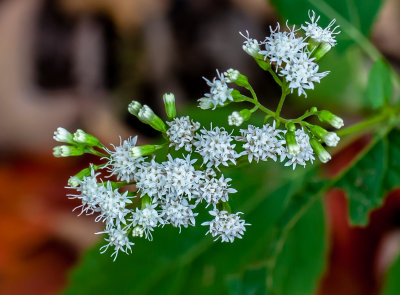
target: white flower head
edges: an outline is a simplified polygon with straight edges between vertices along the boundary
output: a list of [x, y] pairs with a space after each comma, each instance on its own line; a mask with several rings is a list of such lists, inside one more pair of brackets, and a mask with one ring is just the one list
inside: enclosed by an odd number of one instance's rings
[[104, 234], [104, 233], [108, 235], [105, 239], [108, 243], [109, 244], [105, 245], [100, 248], [100, 252], [103, 254], [110, 246], [114, 246], [114, 251], [111, 256], [111, 257], [115, 256], [113, 261], [115, 261], [118, 255], [119, 251], [121, 251], [129, 255], [132, 251], [131, 246], [135, 244], [129, 240], [127, 231], [118, 227], [110, 227], [105, 230], [106, 231], [100, 232], [95, 233], [98, 234]]
[[290, 60], [287, 60], [285, 65], [280, 71], [279, 75], [284, 76], [287, 82], [289, 82], [289, 87], [292, 93], [296, 88], [300, 97], [303, 93], [306, 98], [307, 96], [305, 89], [314, 89], [314, 83], [320, 83], [320, 80], [326, 76], [330, 72], [328, 71], [318, 73], [319, 68], [318, 64], [314, 62], [314, 58], [310, 58], [310, 54], [305, 51], [296, 54], [291, 57]]
[[97, 216], [95, 220], [96, 222], [100, 221], [105, 222], [109, 225], [113, 226], [115, 225], [126, 224], [125, 216], [131, 211], [125, 207], [132, 202], [127, 196], [128, 192], [122, 193], [124, 194], [119, 193], [117, 189], [113, 189], [111, 184], [108, 180], [106, 189], [102, 196], [99, 200], [100, 215]]
[[192, 121], [188, 116], [176, 118], [170, 122], [166, 122], [169, 127], [166, 133], [168, 138], [170, 141], [170, 146], [174, 146], [176, 150], [178, 150], [184, 147], [186, 151], [190, 152], [192, 148], [192, 143], [194, 136], [195, 132], [200, 128], [200, 123]]
[[171, 199], [167, 199], [165, 203], [161, 205], [162, 209], [162, 213], [160, 214], [164, 220], [164, 224], [170, 224], [175, 227], [179, 227], [179, 231], [181, 231], [181, 226], [187, 228], [189, 225], [194, 226], [195, 224], [195, 217], [199, 214], [192, 211], [196, 206], [189, 204], [186, 199], [181, 199], [175, 200]]
[[76, 186], [66, 188], [74, 189], [81, 194], [67, 194], [72, 199], [77, 199], [81, 200], [82, 204], [73, 209], [73, 211], [79, 208], [81, 209], [80, 215], [84, 213], [89, 215], [94, 213], [100, 211], [99, 204], [103, 197], [106, 192], [105, 187], [101, 183], [99, 184], [97, 180], [97, 176], [101, 173], [96, 173], [92, 166], [90, 176], [86, 176], [81, 180], [75, 177], [73, 181], [79, 184]]
[[210, 92], [205, 94], [205, 97], [199, 99], [200, 107], [203, 109], [208, 106], [213, 107], [213, 111], [217, 106], [223, 106], [229, 101], [233, 101], [233, 98], [231, 94], [233, 90], [232, 88], [228, 87], [227, 83], [228, 81], [225, 76], [220, 74], [217, 69], [217, 77], [214, 78], [212, 82], [204, 77], [203, 78], [207, 83], [208, 86], [210, 86]]
[[244, 220], [240, 219], [239, 214], [243, 214], [240, 212], [234, 214], [230, 214], [226, 211], [220, 211], [215, 209], [209, 212], [209, 214], [216, 217], [211, 221], [202, 223], [203, 226], [209, 226], [209, 230], [206, 234], [211, 233], [212, 237], [216, 237], [214, 241], [215, 241], [221, 238], [221, 242], [233, 242], [236, 237], [241, 239], [246, 229], [245, 226], [250, 224], [246, 224]]
[[200, 130], [200, 134], [196, 134], [195, 139], [194, 145], [196, 148], [196, 152], [202, 156], [204, 164], [207, 164], [207, 168], [213, 166], [217, 169], [220, 164], [228, 166], [230, 162], [236, 165], [236, 158], [241, 156], [234, 149], [236, 144], [232, 144], [233, 138], [224, 128], [217, 127], [213, 128], [211, 125], [211, 130], [207, 130], [204, 128]]
[[183, 159], [179, 158], [174, 158], [168, 153], [168, 161], [162, 162], [165, 172], [165, 179], [164, 188], [166, 191], [168, 198], [176, 198], [183, 197], [185, 194], [189, 200], [195, 195], [197, 194], [200, 181], [202, 177], [202, 173], [200, 171], [196, 171], [193, 165], [196, 161], [196, 159], [190, 159], [190, 155]]
[[304, 30], [306, 37], [311, 38], [318, 42], [328, 43], [332, 47], [336, 45], [337, 41], [336, 42], [335, 35], [341, 32], [336, 30], [338, 30], [339, 26], [333, 27], [336, 21], [335, 19], [330, 22], [328, 26], [324, 30], [322, 27], [318, 26], [318, 22], [321, 16], [316, 16], [315, 12], [311, 10], [308, 13], [311, 22], [304, 23], [307, 24], [300, 27]]
[[243, 44], [242, 49], [249, 55], [254, 57], [258, 55], [260, 50], [260, 45], [258, 40], [251, 38], [250, 39], [249, 33], [246, 29], [246, 35], [242, 34], [244, 33], [239, 32], [240, 35], [246, 39]]
[[230, 115], [228, 117], [228, 124], [231, 126], [239, 126], [244, 122], [244, 118], [241, 116], [239, 112], [235, 111]]
[[306, 166], [306, 162], [311, 161], [311, 164], [315, 158], [313, 150], [310, 144], [310, 140], [308, 135], [305, 133], [303, 129], [297, 129], [295, 132], [295, 136], [297, 144], [299, 148], [299, 152], [296, 155], [290, 154], [287, 152], [282, 154], [281, 159], [282, 162], [287, 156], [288, 160], [285, 164], [285, 166], [289, 166], [293, 165], [293, 170], [294, 170], [297, 164], [302, 166], [304, 167]]
[[284, 146], [283, 146], [285, 142], [281, 134], [283, 130], [275, 129], [275, 121], [272, 126], [268, 124], [266, 124], [261, 128], [249, 125], [247, 129], [240, 129], [241, 136], [236, 137], [236, 140], [241, 141], [246, 143], [243, 146], [245, 153], [248, 157], [248, 161], [251, 163], [253, 159], [258, 163], [260, 161], [266, 161], [269, 159], [276, 161], [278, 155], [280, 156], [285, 150]]
[[279, 22], [274, 30], [270, 26], [270, 36], [266, 38], [264, 42], [261, 43], [265, 45], [265, 50], [262, 50], [258, 53], [263, 54], [266, 60], [268, 58], [271, 63], [276, 63], [276, 66], [279, 67], [284, 63], [288, 62], [295, 55], [303, 49], [307, 44], [302, 37], [297, 37], [295, 32], [299, 31], [294, 26], [291, 28], [287, 26], [289, 30], [288, 32], [280, 32], [280, 27]]
[[157, 204], [148, 204], [142, 209], [136, 208], [136, 211], [132, 213], [132, 217], [129, 221], [131, 222], [131, 226], [135, 227], [139, 226], [143, 229], [146, 239], [151, 240], [152, 240], [151, 230], [152, 232], [156, 226], [163, 224], [163, 221], [158, 212], [155, 208], [157, 207]]
[[136, 183], [136, 186], [141, 195], [145, 195], [146, 194], [153, 198], [162, 198], [166, 192], [165, 187], [165, 175], [166, 173], [163, 165], [159, 163], [153, 159], [149, 162], [143, 162], [139, 167], [138, 171], [134, 174], [134, 179]]
[[222, 175], [219, 179], [213, 177], [209, 177], [205, 178], [200, 187], [200, 192], [201, 192], [199, 196], [200, 200], [205, 200], [207, 204], [207, 208], [211, 203], [215, 207], [218, 203], [218, 202], [222, 201], [227, 202], [229, 199], [229, 194], [238, 192], [232, 188], [231, 188], [229, 183], [231, 180], [230, 178], [226, 178]]
[[136, 158], [132, 156], [130, 151], [136, 144], [137, 140], [137, 136], [133, 137], [123, 141], [119, 146], [113, 146], [115, 151], [106, 150], [110, 155], [109, 162], [107, 165], [108, 170], [111, 172], [111, 175], [116, 175], [118, 180], [129, 182], [133, 179], [133, 177], [138, 170], [140, 164], [143, 160], [143, 158]]

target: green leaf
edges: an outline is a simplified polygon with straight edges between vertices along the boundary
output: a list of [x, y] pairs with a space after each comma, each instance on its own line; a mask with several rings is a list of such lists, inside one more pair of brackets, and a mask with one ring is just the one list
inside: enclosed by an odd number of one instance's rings
[[350, 220], [352, 224], [366, 225], [368, 220], [368, 213], [373, 209], [379, 206], [383, 200], [382, 189], [384, 174], [387, 168], [387, 144], [385, 140], [380, 140], [350, 169], [343, 175], [337, 185], [339, 187], [345, 190], [349, 199]]
[[399, 255], [393, 264], [389, 269], [386, 274], [386, 278], [382, 288], [381, 295], [396, 295], [400, 294], [400, 279], [399, 281], [400, 275], [400, 255]]
[[374, 64], [371, 69], [368, 80], [366, 95], [367, 100], [370, 107], [374, 109], [381, 107], [388, 103], [393, 93], [393, 88], [391, 75], [389, 66], [382, 60], [377, 60]]
[[231, 295], [268, 295], [266, 288], [265, 280], [266, 274], [266, 266], [258, 269], [252, 269], [246, 270], [242, 277], [236, 277], [229, 279], [228, 284], [229, 291]]
[[400, 158], [400, 130], [394, 129], [386, 136], [376, 142], [363, 154], [359, 158], [347, 172], [342, 175], [337, 184], [337, 186], [345, 190], [349, 199], [350, 220], [352, 224], [361, 225], [366, 225], [368, 221], [368, 214], [374, 209], [381, 205], [387, 192], [400, 185], [400, 162], [395, 160]]
[[343, 27], [343, 22], [341, 22], [341, 18], [351, 25], [352, 29], [360, 31], [364, 36], [368, 36], [370, 33], [372, 25], [380, 8], [384, 1], [382, 0], [358, 0], [354, 1], [342, 0], [271, 0], [272, 3], [277, 9], [284, 19], [288, 20], [290, 24], [295, 24], [299, 25], [304, 24], [307, 18], [307, 14], [309, 10], [314, 10], [317, 14], [321, 15], [320, 24], [322, 26], [327, 26], [332, 19], [337, 18], [337, 24], [342, 25], [342, 29], [344, 32], [338, 35], [338, 47], [345, 48], [352, 44], [354, 41], [350, 39]]

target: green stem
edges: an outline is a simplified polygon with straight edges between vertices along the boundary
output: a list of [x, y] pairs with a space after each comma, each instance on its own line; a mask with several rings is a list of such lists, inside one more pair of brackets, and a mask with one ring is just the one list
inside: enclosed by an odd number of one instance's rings
[[100, 152], [92, 148], [88, 148], [90, 149], [86, 152], [90, 153], [94, 155], [96, 155], [100, 157], [107, 157], [107, 155]]
[[258, 99], [256, 94], [254, 90], [250, 84], [249, 84], [247, 89], [249, 90], [255, 102], [258, 102]]
[[280, 113], [284, 102], [287, 95], [287, 89], [284, 87], [282, 87], [282, 93], [279, 103], [275, 112], [275, 118], [276, 120], [280, 120]]
[[299, 117], [291, 121], [291, 122], [295, 123], [299, 123], [305, 119], [315, 114], [314, 112], [306, 112], [306, 113]]
[[394, 111], [389, 109], [385, 109], [380, 113], [379, 114], [368, 119], [360, 122], [356, 124], [340, 130], [337, 132], [338, 136], [345, 136], [350, 134], [357, 133], [368, 130], [369, 129], [378, 123], [379, 123], [385, 120], [394, 115], [396, 115]]

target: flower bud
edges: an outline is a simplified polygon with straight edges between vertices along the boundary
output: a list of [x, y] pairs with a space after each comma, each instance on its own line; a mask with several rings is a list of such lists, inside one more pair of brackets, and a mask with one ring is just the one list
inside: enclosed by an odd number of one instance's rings
[[288, 153], [293, 156], [297, 155], [300, 151], [300, 149], [296, 141], [295, 134], [295, 133], [296, 132], [288, 130], [290, 131], [287, 131], [285, 136], [287, 148]]
[[73, 138], [75, 142], [85, 144], [89, 146], [99, 146], [100, 148], [101, 144], [100, 141], [95, 137], [92, 135], [87, 133], [80, 129], [79, 129], [74, 133]]
[[236, 125], [234, 126], [239, 126], [243, 123], [244, 119], [239, 112], [235, 111], [230, 115], [228, 117], [228, 124], [231, 126]]
[[323, 139], [327, 146], [333, 147], [337, 146], [338, 142], [340, 141], [340, 137], [334, 132], [328, 132]]
[[73, 146], [65, 145], [60, 145], [62, 146], [57, 146], [53, 148], [53, 154], [55, 157], [59, 157], [78, 156], [84, 154], [84, 148], [82, 147]]
[[60, 127], [58, 127], [54, 134], [53, 138], [54, 140], [59, 142], [72, 144], [74, 143], [73, 136], [69, 131], [64, 128]]
[[294, 123], [292, 122], [291, 122], [287, 124], [287, 130], [294, 132], [295, 132], [296, 128]]
[[144, 145], [142, 146], [136, 146], [131, 148], [130, 150], [130, 154], [134, 159], [138, 158], [151, 154], [160, 149], [164, 146], [160, 145]]
[[142, 107], [142, 105], [137, 101], [133, 100], [128, 106], [128, 110], [132, 115], [137, 116], [138, 116], [139, 111]]
[[175, 97], [173, 93], [166, 93], [163, 95], [163, 99], [165, 107], [166, 113], [169, 119], [174, 119], [176, 116], [176, 114]]
[[260, 47], [258, 41], [255, 39], [248, 38], [247, 40], [242, 47], [243, 50], [248, 54], [253, 57], [259, 57], [260, 53], [259, 55]]
[[199, 107], [204, 110], [210, 109], [214, 107], [214, 105], [211, 101], [211, 100], [206, 97], [203, 97], [198, 100], [199, 102]]
[[327, 145], [328, 146], [332, 147], [337, 146], [337, 145], [340, 140], [340, 139], [335, 132], [329, 132], [323, 128], [317, 125], [314, 125], [310, 127], [310, 131], [312, 132], [314, 136], [324, 141]]
[[68, 186], [72, 188], [78, 187], [80, 184], [80, 182], [78, 178], [74, 176], [71, 176], [68, 181]]
[[321, 59], [324, 56], [331, 50], [332, 46], [328, 43], [321, 43], [313, 53], [312, 56], [313, 57], [315, 58], [315, 61], [317, 61]]
[[317, 155], [321, 162], [324, 163], [328, 162], [331, 158], [331, 156], [315, 138], [311, 138], [310, 140], [310, 144], [314, 151]]
[[231, 68], [232, 69], [228, 69], [224, 74], [224, 76], [225, 76], [228, 83], [233, 83], [237, 81], [235, 80], [238, 80], [240, 74], [239, 71], [235, 70]]
[[137, 117], [144, 123], [148, 124], [156, 130], [163, 132], [167, 131], [166, 130], [166, 127], [163, 121], [153, 112], [151, 108], [146, 105], [143, 105], [141, 109], [139, 111]]
[[337, 129], [341, 128], [344, 124], [342, 119], [329, 111], [325, 110], [323, 110], [318, 113], [318, 117], [321, 122], [326, 122], [332, 126]]

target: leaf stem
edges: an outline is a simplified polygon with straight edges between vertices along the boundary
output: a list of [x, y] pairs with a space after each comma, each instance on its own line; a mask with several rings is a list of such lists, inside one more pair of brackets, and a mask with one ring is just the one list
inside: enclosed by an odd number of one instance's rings
[[284, 103], [285, 99], [287, 95], [287, 88], [283, 86], [282, 87], [282, 94], [279, 103], [275, 112], [275, 118], [276, 120], [280, 120], [280, 113]]
[[368, 130], [376, 125], [381, 122], [396, 116], [398, 112], [398, 108], [387, 108], [383, 110], [382, 111], [382, 112], [377, 115], [353, 125], [346, 128], [342, 129], [337, 132], [338, 136], [342, 137], [347, 135], [362, 132]]

